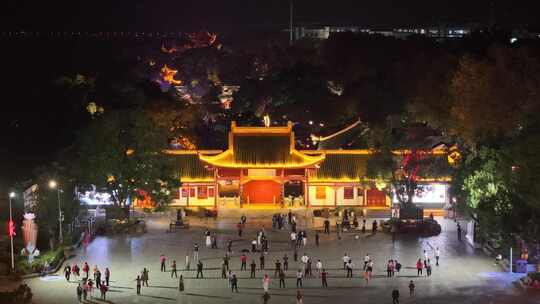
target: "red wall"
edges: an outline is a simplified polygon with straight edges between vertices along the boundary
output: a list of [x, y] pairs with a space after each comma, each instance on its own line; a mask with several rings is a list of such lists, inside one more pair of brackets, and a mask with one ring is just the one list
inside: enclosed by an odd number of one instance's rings
[[381, 206], [381, 207], [386, 205], [386, 196], [385, 192], [377, 190], [378, 189], [370, 189], [368, 190], [367, 191], [367, 205], [370, 206]]
[[276, 203], [280, 203], [282, 185], [274, 181], [264, 180], [266, 181], [251, 181], [244, 184], [243, 189], [243, 202], [247, 204], [247, 196], [251, 197], [250, 198], [250, 203], [273, 203], [273, 197], [276, 196]]

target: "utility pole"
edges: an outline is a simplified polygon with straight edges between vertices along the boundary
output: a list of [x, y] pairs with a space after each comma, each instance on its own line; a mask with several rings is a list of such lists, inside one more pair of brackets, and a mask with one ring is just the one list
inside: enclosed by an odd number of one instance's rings
[[293, 41], [293, 0], [290, 0], [290, 44], [292, 47]]

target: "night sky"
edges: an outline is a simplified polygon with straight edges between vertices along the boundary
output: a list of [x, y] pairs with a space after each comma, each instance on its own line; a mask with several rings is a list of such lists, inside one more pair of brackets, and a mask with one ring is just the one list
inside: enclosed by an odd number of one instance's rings
[[[2, 53], [0, 57], [2, 91], [0, 117], [0, 193], [4, 193], [15, 182], [29, 178], [34, 167], [52, 160], [73, 134], [62, 124], [65, 106], [60, 104], [51, 88], [52, 81], [59, 76], [83, 73], [90, 67], [96, 71], [111, 64], [120, 56], [121, 46], [89, 41], [84, 42], [99, 44], [97, 53], [93, 53], [90, 59], [84, 52], [84, 47], [76, 42], [56, 40], [45, 43], [38, 40], [0, 37]], [[143, 1], [137, 0], [59, 1], [7, 0], [0, 3], [0, 32], [19, 31], [178, 31], [208, 30], [232, 36], [243, 31], [255, 33], [259, 30], [280, 30], [287, 27], [289, 12], [289, 0], [161, 0]], [[380, 0], [375, 1], [345, 0], [320, 1], [310, 0], [295, 0], [295, 23], [311, 24], [355, 25], [385, 27], [419, 25], [430, 25], [440, 23], [470, 23], [488, 24], [494, 18], [499, 25], [540, 28], [538, 13], [539, 1], [507, 0], [400, 1]]]
[[[215, 30], [225, 29], [234, 30], [273, 26], [284, 26], [288, 21], [289, 0], [165, 0], [142, 1], [138, 0], [58, 1], [8, 0], [2, 3], [3, 17], [0, 22], [2, 29], [22, 30], [119, 30], [146, 31], [150, 30], [179, 31], [205, 27]], [[539, 1], [511, 0], [438, 0], [399, 1], [383, 0], [371, 1], [349, 0], [320, 1], [314, 0], [295, 0], [295, 16], [299, 22], [393, 26], [398, 25], [430, 24], [438, 22], [487, 22], [494, 10], [497, 22], [538, 26], [540, 22], [537, 16]]]

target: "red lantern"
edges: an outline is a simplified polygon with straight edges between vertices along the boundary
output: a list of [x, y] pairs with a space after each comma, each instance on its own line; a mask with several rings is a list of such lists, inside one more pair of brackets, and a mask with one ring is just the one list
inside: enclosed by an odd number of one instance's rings
[[8, 231], [9, 235], [11, 238], [15, 236], [16, 235], [14, 222], [11, 219], [8, 224]]

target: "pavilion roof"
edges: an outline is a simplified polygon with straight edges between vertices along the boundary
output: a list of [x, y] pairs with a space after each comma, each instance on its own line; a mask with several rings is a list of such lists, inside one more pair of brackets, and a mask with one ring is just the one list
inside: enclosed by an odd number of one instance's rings
[[200, 155], [200, 159], [205, 162], [216, 167], [235, 168], [300, 168], [311, 167], [324, 160], [324, 155], [319, 155], [311, 156], [297, 151], [294, 146], [294, 134], [290, 123], [285, 127], [237, 127], [233, 121], [229, 138], [229, 148], [225, 151], [214, 156]]

